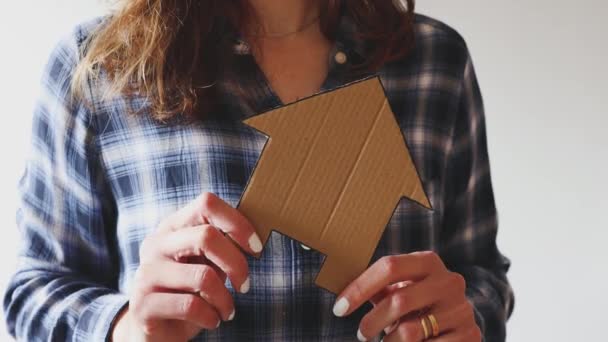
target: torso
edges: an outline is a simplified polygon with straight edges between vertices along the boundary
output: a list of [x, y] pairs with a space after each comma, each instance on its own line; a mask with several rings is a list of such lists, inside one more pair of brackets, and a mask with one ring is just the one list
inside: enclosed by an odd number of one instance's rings
[[[318, 40], [316, 45], [295, 42], [288, 47], [265, 47], [264, 59], [257, 56], [255, 65], [248, 56], [239, 56], [233, 69], [238, 74], [238, 85], [230, 83], [222, 88], [220, 95], [222, 104], [216, 116], [190, 126], [173, 126], [159, 124], [146, 115], [130, 116], [121, 100], [102, 106], [94, 113], [94, 125], [98, 132], [95, 141], [117, 210], [116, 240], [120, 263], [119, 289], [125, 293], [129, 290], [139, 262], [138, 249], [145, 236], [153, 231], [161, 219], [188, 203], [203, 191], [213, 192], [233, 206], [237, 205], [267, 140], [265, 136], [239, 122], [248, 116], [281, 105], [268, 90], [269, 85], [284, 104], [314, 94], [328, 76], [323, 87], [332, 88], [349, 81], [343, 65], [328, 65], [329, 47]], [[373, 260], [381, 256], [435, 248], [438, 244], [442, 227], [445, 147], [450, 138], [454, 90], [450, 87], [461, 70], [457, 58], [463, 54], [458, 44], [451, 44], [454, 38], [421, 21], [418, 49], [410, 58], [388, 66], [378, 72], [398, 122], [403, 132], [434, 210], [430, 211], [404, 199], [399, 202], [381, 240]], [[276, 340], [329, 341], [353, 341], [361, 316], [370, 308], [365, 307], [347, 318], [337, 318], [330, 312], [336, 296], [314, 285], [315, 276], [323, 262], [323, 256], [313, 251], [306, 251], [295, 241], [274, 232], [265, 248], [261, 260], [250, 258], [251, 291], [246, 295], [234, 293], [237, 313], [235, 320], [215, 331], [202, 333], [195, 341], [261, 341]], [[237, 93], [239, 86], [254, 100], [249, 108]], [[431, 76], [452, 82], [425, 82]], [[451, 39], [439, 40], [429, 38], [440, 33]], [[268, 84], [258, 76], [258, 65], [266, 76]], [[351, 59], [352, 51], [343, 44], [345, 54]], [[431, 48], [443, 49], [441, 54], [430, 54]], [[133, 106], [137, 108], [146, 100], [136, 99]]]

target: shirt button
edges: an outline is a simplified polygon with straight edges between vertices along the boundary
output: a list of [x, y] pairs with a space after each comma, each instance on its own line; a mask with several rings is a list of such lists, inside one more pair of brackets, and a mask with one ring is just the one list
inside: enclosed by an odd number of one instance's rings
[[303, 244], [301, 244], [301, 246], [303, 249], [308, 251], [312, 249], [311, 248]]
[[234, 48], [236, 52], [241, 54], [245, 54], [249, 53], [250, 49], [248, 43], [244, 41], [239, 39], [236, 43], [234, 47]]
[[347, 57], [345, 53], [341, 51], [338, 51], [335, 55], [334, 57], [335, 61], [339, 64], [343, 64], [347, 62]]

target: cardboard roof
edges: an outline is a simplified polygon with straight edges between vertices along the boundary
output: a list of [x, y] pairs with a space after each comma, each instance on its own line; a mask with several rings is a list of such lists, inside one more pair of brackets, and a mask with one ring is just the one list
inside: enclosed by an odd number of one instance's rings
[[379, 78], [375, 77], [353, 83], [331, 91], [319, 94], [249, 118], [243, 121], [269, 137], [237, 208], [254, 224], [264, 246], [273, 229], [325, 255], [325, 260], [316, 278], [316, 285], [338, 294], [368, 267], [370, 260], [399, 200], [404, 196], [427, 208], [431, 207], [407, 147], [401, 130], [390, 107]]

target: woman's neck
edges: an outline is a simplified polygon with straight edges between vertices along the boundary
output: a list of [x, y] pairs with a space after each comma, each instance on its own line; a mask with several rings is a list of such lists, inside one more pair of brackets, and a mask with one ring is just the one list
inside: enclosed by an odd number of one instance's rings
[[250, 29], [247, 29], [248, 33], [263, 36], [277, 36], [288, 35], [293, 32], [297, 32], [310, 23], [319, 17], [319, 5], [318, 0], [248, 0], [255, 13], [258, 27], [252, 33]]

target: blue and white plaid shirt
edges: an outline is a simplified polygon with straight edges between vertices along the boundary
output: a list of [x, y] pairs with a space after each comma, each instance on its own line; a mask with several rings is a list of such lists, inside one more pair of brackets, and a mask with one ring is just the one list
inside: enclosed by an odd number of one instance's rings
[[[122, 97], [102, 102], [103, 84], [93, 84], [85, 101], [71, 102], [70, 81], [84, 40], [103, 18], [81, 25], [54, 49], [43, 76], [41, 94], [33, 118], [31, 153], [19, 187], [21, 198], [17, 219], [23, 237], [18, 266], [3, 300], [9, 331], [23, 341], [101, 341], [106, 339], [115, 315], [128, 303], [128, 293], [139, 262], [138, 248], [146, 235], [154, 231], [159, 221], [205, 191], [215, 193], [230, 204], [236, 206], [267, 138], [239, 121], [248, 116], [281, 105], [245, 45], [235, 40], [234, 56], [219, 83], [219, 111], [202, 122], [188, 125], [159, 124], [146, 115], [132, 115], [133, 108], [145, 108], [145, 99]], [[486, 341], [504, 341], [505, 323], [513, 307], [513, 296], [506, 275], [510, 263], [496, 248], [497, 219], [490, 174], [482, 98], [467, 45], [457, 31], [432, 18], [416, 14], [416, 47], [410, 56], [383, 66], [378, 73], [404, 134], [434, 210], [429, 211], [405, 199], [400, 202], [380, 242], [374, 260], [384, 255], [408, 253], [419, 250], [436, 250], [449, 268], [462, 274], [468, 282], [467, 293]], [[234, 321], [223, 323], [217, 331], [201, 333], [196, 341], [353, 341], [361, 318], [370, 307], [364, 307], [345, 319], [331, 314], [335, 296], [314, 286], [315, 273], [321, 268], [322, 256], [275, 232], [259, 260], [250, 258], [251, 291], [245, 295], [234, 293], [237, 314]], [[323, 91], [365, 76], [352, 74], [347, 67], [364, 59], [365, 44], [354, 38], [352, 21], [344, 17], [330, 58], [330, 70]], [[332, 58], [341, 51], [347, 60]]]

